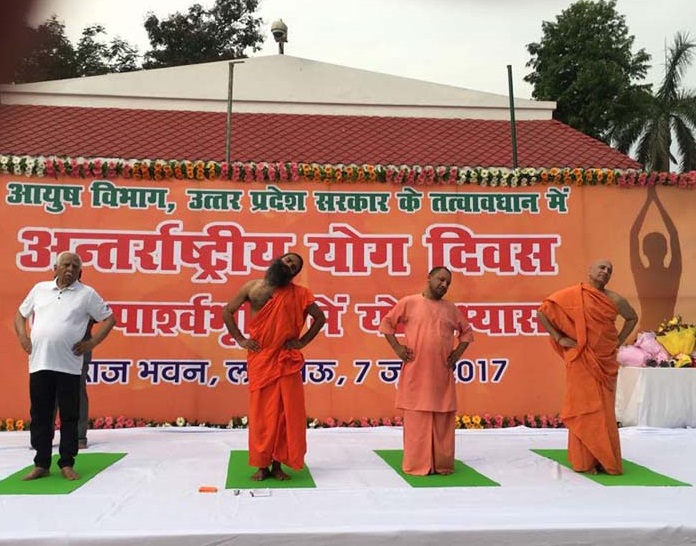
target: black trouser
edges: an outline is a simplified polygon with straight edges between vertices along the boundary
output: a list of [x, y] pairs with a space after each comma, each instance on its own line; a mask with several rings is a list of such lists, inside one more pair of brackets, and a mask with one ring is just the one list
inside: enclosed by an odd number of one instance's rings
[[[87, 433], [89, 422], [89, 399], [87, 391], [87, 379], [91, 362], [91, 352], [83, 354], [83, 361], [82, 372], [80, 378], [80, 405], [78, 425], [78, 441], [87, 443]], [[53, 417], [54, 424], [58, 413], [58, 400], [56, 400]], [[55, 430], [52, 436], [52, 439], [55, 435]]]
[[91, 361], [91, 357], [92, 353], [91, 352], [84, 355], [83, 360], [82, 372], [80, 378], [80, 401], [78, 427], [78, 441], [87, 442], [87, 435], [89, 415], [89, 400], [87, 390], [87, 378]]
[[30, 395], [31, 407], [30, 412], [31, 420], [30, 429], [31, 445], [36, 451], [34, 462], [37, 467], [50, 469], [52, 452], [52, 443], [54, 428], [54, 411], [56, 399], [58, 402], [61, 425], [61, 430], [58, 467], [74, 466], [75, 457], [78, 451], [78, 429], [80, 390], [80, 375], [76, 375], [47, 370], [30, 373]]

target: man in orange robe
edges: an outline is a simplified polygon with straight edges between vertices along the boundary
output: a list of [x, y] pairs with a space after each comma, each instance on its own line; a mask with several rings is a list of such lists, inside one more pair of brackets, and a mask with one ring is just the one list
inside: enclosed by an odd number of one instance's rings
[[[582, 283], [559, 291], [545, 299], [538, 311], [538, 320], [550, 335], [553, 347], [566, 363], [566, 381], [561, 417], [568, 430], [568, 457], [574, 471], [595, 474], [601, 471], [617, 475], [623, 473], [618, 429], [615, 414], [615, 397], [618, 368], [616, 352], [637, 324], [638, 315], [624, 297], [605, 288], [613, 272], [613, 265], [608, 260], [599, 260], [592, 264], [589, 271], [589, 284]], [[621, 331], [617, 332], [615, 323], [618, 314], [625, 320]]]
[[[296, 470], [303, 468], [306, 449], [306, 416], [301, 371], [305, 360], [300, 350], [313, 340], [325, 323], [325, 317], [308, 289], [294, 284], [291, 280], [302, 270], [303, 260], [298, 254], [289, 253], [273, 261], [263, 279], [248, 281], [223, 309], [223, 317], [228, 330], [240, 346], [248, 351], [247, 372], [250, 391], [249, 422], [249, 465], [259, 468], [251, 478], [258, 481], [271, 477], [285, 481], [290, 477], [282, 470], [281, 463]], [[248, 326], [249, 339], [241, 333], [233, 315], [246, 301], [250, 303], [251, 319]], [[308, 314], [314, 318], [311, 327], [301, 335]]]
[[[436, 267], [429, 273], [427, 285], [423, 293], [402, 298], [381, 322], [380, 330], [403, 363], [400, 374], [396, 399], [396, 407], [404, 411], [404, 425], [403, 430], [404, 452], [402, 468], [405, 473], [413, 475], [450, 474], [454, 471], [456, 396], [453, 369], [466, 348], [473, 339], [472, 330], [462, 314], [453, 303], [442, 299], [447, 292], [451, 282], [451, 273], [446, 267]], [[405, 333], [405, 345], [398, 342], [396, 335], [397, 324], [403, 324]], [[455, 337], [458, 341], [455, 348]]]

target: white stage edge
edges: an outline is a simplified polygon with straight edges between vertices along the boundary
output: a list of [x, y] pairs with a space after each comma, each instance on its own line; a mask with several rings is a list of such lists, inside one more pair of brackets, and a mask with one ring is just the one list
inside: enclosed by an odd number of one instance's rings
[[[604, 487], [530, 451], [534, 448], [565, 448], [566, 430], [524, 428], [456, 431], [456, 458], [499, 483], [501, 487], [412, 488], [374, 453], [375, 449], [401, 449], [401, 428], [331, 429], [309, 430], [307, 463], [317, 486], [313, 489], [273, 489], [267, 498], [224, 490], [229, 450], [246, 449], [247, 431], [187, 427], [89, 431], [90, 452], [127, 452], [127, 456], [69, 495], [0, 495], [0, 544], [14, 545], [181, 546], [274, 546], [301, 545], [364, 546], [444, 544], [569, 546], [573, 545], [644, 546], [696, 544], [696, 487]], [[676, 479], [696, 485], [696, 430], [628, 428], [620, 430], [624, 458]], [[0, 480], [32, 462], [27, 432], [0, 433]], [[218, 493], [198, 493], [201, 485], [216, 485]]]

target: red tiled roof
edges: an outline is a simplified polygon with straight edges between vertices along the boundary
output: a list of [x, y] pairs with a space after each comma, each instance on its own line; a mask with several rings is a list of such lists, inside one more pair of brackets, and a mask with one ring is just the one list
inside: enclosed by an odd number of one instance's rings
[[[246, 161], [299, 161], [325, 163], [416, 164], [512, 167], [509, 122], [502, 120], [452, 119], [235, 113], [232, 117], [232, 159]], [[226, 114], [217, 112], [172, 111], [18, 105], [0, 105], [0, 153], [11, 154], [164, 159], [223, 160], [225, 153]], [[557, 121], [551, 120], [517, 121], [519, 167], [571, 167], [640, 168], [639, 164], [627, 156]]]

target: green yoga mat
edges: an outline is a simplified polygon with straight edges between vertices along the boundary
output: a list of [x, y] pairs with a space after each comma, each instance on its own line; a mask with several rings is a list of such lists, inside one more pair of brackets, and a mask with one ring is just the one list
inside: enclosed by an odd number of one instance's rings
[[309, 470], [306, 464], [302, 470], [296, 471], [284, 466], [283, 470], [290, 476], [289, 480], [283, 481], [270, 477], [262, 481], [255, 481], [250, 478], [256, 472], [257, 468], [249, 466], [249, 458], [248, 451], [244, 450], [231, 450], [227, 470], [226, 489], [253, 489], [306, 488], [315, 488], [316, 486]]
[[456, 459], [454, 473], [449, 475], [441, 475], [437, 474], [425, 476], [414, 476], [406, 474], [402, 471], [403, 450], [375, 450], [376, 455], [377, 454], [408, 483], [413, 487], [484, 487], [499, 486], [500, 484], [492, 480]]
[[[601, 474], [593, 475], [585, 473], [580, 474], [604, 486], [646, 486], [651, 487], [658, 486], [691, 486], [691, 484], [680, 481], [653, 471], [648, 468], [624, 459], [622, 459], [624, 475], [617, 475]], [[567, 450], [563, 449], [532, 449], [531, 451], [556, 462], [565, 467], [572, 469], [567, 457]]]
[[51, 474], [46, 477], [29, 481], [22, 481], [22, 477], [33, 469], [35, 465], [30, 465], [0, 481], [0, 495], [54, 495], [69, 494], [76, 490], [104, 470], [119, 460], [125, 457], [126, 453], [80, 453], [76, 459], [74, 469], [80, 475], [79, 479], [74, 481], [66, 480], [62, 475], [57, 465], [59, 455], [54, 455], [52, 459]]

